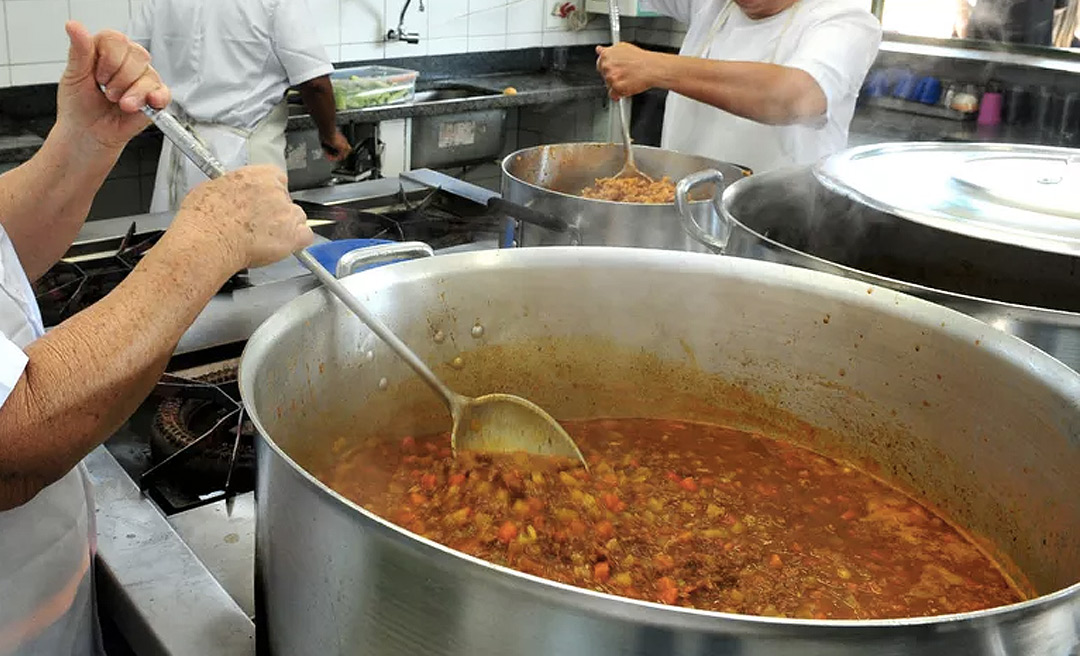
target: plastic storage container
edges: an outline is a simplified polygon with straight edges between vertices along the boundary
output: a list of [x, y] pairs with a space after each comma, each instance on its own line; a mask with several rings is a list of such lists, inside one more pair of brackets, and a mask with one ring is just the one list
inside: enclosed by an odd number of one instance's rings
[[356, 109], [411, 101], [414, 97], [416, 80], [420, 73], [412, 70], [375, 65], [335, 70], [331, 75], [337, 110]]

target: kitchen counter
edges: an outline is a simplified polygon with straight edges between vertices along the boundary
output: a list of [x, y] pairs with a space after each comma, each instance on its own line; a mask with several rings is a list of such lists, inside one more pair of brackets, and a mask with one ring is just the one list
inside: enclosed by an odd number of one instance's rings
[[[574, 68], [566, 71], [554, 72], [499, 73], [473, 76], [421, 76], [418, 86], [419, 91], [450, 86], [468, 87], [490, 92], [490, 95], [425, 102], [418, 102], [342, 111], [338, 111], [338, 124], [345, 125], [356, 123], [376, 123], [389, 120], [422, 116], [432, 116], [471, 111], [569, 102], [574, 100], [606, 97], [607, 91], [602, 79], [592, 70]], [[31, 132], [10, 136], [0, 135], [0, 165], [9, 164], [13, 166], [26, 161], [37, 151], [44, 140], [38, 133], [47, 134], [52, 119], [35, 123]], [[287, 129], [291, 131], [316, 128], [312, 118], [297, 107], [300, 112], [289, 117]], [[151, 127], [136, 139], [135, 145], [161, 138], [156, 129]], [[513, 95], [502, 94], [506, 87], [514, 87], [518, 93]]]
[[961, 121], [918, 115], [885, 108], [859, 106], [850, 127], [850, 146], [879, 142], [896, 141], [931, 141], [1009, 143], [1056, 145], [1053, 138], [1043, 134], [1037, 129], [1028, 127], [998, 126], [990, 127], [978, 126], [975, 121]]
[[[435, 116], [462, 112], [568, 102], [574, 100], [600, 98], [607, 96], [606, 86], [595, 71], [574, 70], [559, 72], [504, 73], [474, 76], [427, 78], [422, 74], [417, 86], [419, 91], [442, 88], [449, 86], [466, 87], [489, 91], [494, 95], [480, 95], [467, 98], [405, 103], [351, 110], [339, 110], [337, 122], [341, 125], [356, 123], [372, 123], [419, 116]], [[317, 126], [308, 114], [295, 114], [289, 117], [288, 130], [312, 129]], [[508, 87], [513, 87], [518, 92], [512, 95], [501, 93]]]

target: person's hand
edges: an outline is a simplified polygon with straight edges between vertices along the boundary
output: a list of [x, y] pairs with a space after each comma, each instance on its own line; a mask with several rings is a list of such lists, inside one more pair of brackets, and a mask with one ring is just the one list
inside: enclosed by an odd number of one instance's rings
[[170, 229], [197, 243], [220, 246], [232, 272], [242, 269], [270, 265], [313, 243], [313, 233], [306, 223], [306, 214], [289, 197], [286, 174], [274, 166], [250, 166], [233, 171], [218, 179], [204, 183], [193, 190], [184, 200]]
[[322, 144], [325, 156], [330, 162], [342, 162], [350, 153], [352, 148], [347, 139], [339, 129], [328, 139], [324, 140]]
[[[170, 103], [170, 93], [150, 64], [149, 52], [119, 32], [106, 30], [93, 37], [79, 22], [71, 21], [66, 26], [70, 44], [67, 67], [59, 83], [57, 126], [64, 130], [66, 138], [86, 140], [91, 147], [120, 148], [147, 126], [148, 120], [141, 110], [147, 104], [160, 110]], [[106, 93], [102, 93], [99, 85], [105, 85]]]
[[641, 49], [629, 43], [622, 42], [610, 47], [597, 46], [596, 51], [598, 57], [596, 67], [604, 79], [609, 91], [609, 95], [614, 100], [635, 95], [645, 91], [652, 87], [651, 78], [656, 53]]

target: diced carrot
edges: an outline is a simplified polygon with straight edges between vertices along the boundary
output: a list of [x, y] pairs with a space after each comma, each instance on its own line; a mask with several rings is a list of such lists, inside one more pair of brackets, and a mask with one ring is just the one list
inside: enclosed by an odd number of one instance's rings
[[695, 492], [699, 489], [692, 477], [686, 477], [679, 482], [680, 487], [685, 490], [689, 492]]
[[516, 538], [518, 534], [518, 527], [513, 522], [507, 521], [502, 524], [498, 530], [497, 535], [498, 541], [508, 544]]
[[614, 533], [614, 528], [611, 522], [603, 520], [596, 525], [596, 534], [599, 539], [606, 541], [613, 537]]
[[666, 604], [672, 605], [678, 600], [678, 588], [674, 581], [669, 577], [664, 576], [657, 581], [656, 586], [660, 601]]
[[536, 497], [529, 497], [526, 501], [528, 507], [530, 511], [534, 514], [538, 514], [543, 510], [545, 505], [543, 499]]
[[410, 493], [410, 502], [415, 506], [420, 506], [426, 503], [427, 499], [424, 495], [417, 493]]
[[403, 438], [401, 445], [401, 448], [403, 451], [410, 452], [414, 450], [416, 446], [415, 437], [409, 436]]
[[420, 480], [421, 487], [426, 490], [434, 490], [437, 484], [437, 479], [436, 475], [431, 473], [423, 474]]
[[858, 514], [854, 509], [850, 509], [841, 515], [841, 519], [846, 521], [850, 521], [856, 518]]
[[594, 566], [593, 575], [594, 580], [600, 583], [606, 582], [610, 577], [610, 565], [606, 562], [599, 562]]
[[569, 534], [578, 537], [584, 536], [587, 532], [587, 527], [584, 522], [574, 518], [569, 525]]
[[674, 558], [666, 554], [662, 553], [653, 557], [653, 561], [655, 566], [658, 571], [669, 571], [675, 567]]
[[461, 473], [455, 473], [450, 476], [447, 483], [451, 486], [459, 486], [463, 484], [466, 479], [466, 475]]
[[711, 487], [715, 485], [715, 479], [711, 477], [705, 477], [701, 479], [701, 484], [706, 487]]
[[612, 512], [620, 512], [625, 509], [625, 505], [616, 494], [610, 493], [603, 494], [604, 505]]
[[682, 479], [673, 471], [668, 471], [665, 475], [667, 479], [673, 482], [678, 482]]
[[784, 566], [782, 560], [778, 554], [772, 554], [769, 559], [768, 563], [771, 568], [780, 569]]

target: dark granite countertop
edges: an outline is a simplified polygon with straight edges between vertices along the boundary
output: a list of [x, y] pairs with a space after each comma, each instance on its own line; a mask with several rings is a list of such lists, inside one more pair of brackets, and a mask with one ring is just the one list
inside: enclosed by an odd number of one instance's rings
[[[489, 91], [493, 94], [458, 99], [405, 103], [338, 112], [338, 124], [369, 123], [421, 116], [433, 116], [464, 112], [566, 102], [581, 99], [602, 97], [606, 96], [606, 88], [601, 78], [593, 71], [574, 70], [559, 72], [497, 73], [488, 75], [429, 78], [422, 74], [417, 86], [419, 91], [457, 86]], [[314, 121], [307, 114], [297, 114], [289, 117], [288, 130], [310, 129], [315, 127]], [[508, 87], [512, 87], [518, 92], [512, 95], [501, 93]]]
[[[419, 91], [450, 86], [468, 87], [490, 92], [490, 95], [458, 99], [408, 103], [338, 112], [338, 124], [369, 123], [419, 116], [432, 116], [471, 111], [565, 102], [581, 99], [603, 97], [607, 91], [601, 79], [593, 70], [575, 69], [558, 72], [495, 73], [470, 76], [422, 76], [418, 84]], [[39, 148], [52, 124], [52, 118], [24, 124], [22, 134], [0, 136], [0, 163], [20, 163], [29, 159]], [[289, 117], [288, 127], [289, 131], [315, 128], [314, 121], [306, 114], [297, 114]], [[160, 134], [152, 126], [135, 140], [160, 140]], [[502, 93], [508, 87], [513, 87], [517, 92], [514, 96]]]

